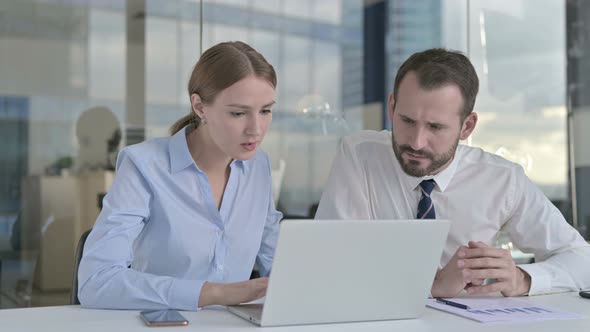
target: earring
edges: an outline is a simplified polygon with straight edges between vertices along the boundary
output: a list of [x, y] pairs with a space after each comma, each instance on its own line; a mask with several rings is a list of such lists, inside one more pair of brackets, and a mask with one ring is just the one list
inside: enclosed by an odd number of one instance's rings
[[205, 118], [201, 118], [201, 122], [204, 126], [205, 124], [206, 126], [207, 122]]

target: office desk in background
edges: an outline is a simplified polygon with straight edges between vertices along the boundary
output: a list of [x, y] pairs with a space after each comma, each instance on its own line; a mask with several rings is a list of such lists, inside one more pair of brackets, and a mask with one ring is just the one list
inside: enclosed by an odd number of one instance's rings
[[185, 327], [152, 328], [145, 326], [139, 317], [138, 311], [110, 310], [97, 310], [83, 309], [78, 306], [64, 306], [0, 310], [0, 330], [13, 332], [26, 331], [58, 331], [62, 332], [75, 331], [93, 332], [138, 331], [217, 331], [221, 332], [262, 330], [266, 332], [287, 331], [321, 332], [372, 331], [400, 331], [409, 332], [428, 331], [443, 332], [447, 331], [458, 332], [489, 331], [500, 332], [533, 331], [537, 332], [562, 331], [573, 332], [590, 331], [590, 300], [579, 297], [575, 292], [531, 297], [526, 299], [536, 304], [551, 306], [584, 315], [584, 320], [552, 321], [509, 324], [482, 324], [426, 307], [423, 317], [418, 319], [337, 324], [331, 324], [260, 328], [230, 313], [223, 307], [208, 308], [198, 312], [185, 312], [181, 313], [191, 322]]

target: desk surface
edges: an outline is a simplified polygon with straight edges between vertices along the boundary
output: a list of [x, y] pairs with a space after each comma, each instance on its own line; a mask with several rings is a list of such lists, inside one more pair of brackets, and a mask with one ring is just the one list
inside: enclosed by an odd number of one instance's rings
[[559, 294], [530, 297], [529, 300], [537, 304], [557, 307], [586, 316], [583, 320], [553, 321], [504, 324], [484, 324], [472, 321], [433, 309], [427, 308], [420, 319], [353, 323], [260, 328], [226, 311], [224, 307], [209, 308], [198, 312], [182, 312], [191, 323], [185, 327], [148, 328], [139, 318], [138, 311], [98, 310], [83, 309], [78, 306], [64, 306], [0, 310], [0, 327], [2, 331], [82, 331], [86, 332], [142, 331], [249, 331], [257, 329], [267, 332], [282, 331], [339, 331], [410, 331], [446, 331], [461, 332], [486, 331], [503, 332], [528, 330], [537, 332], [550, 331], [590, 331], [590, 300], [581, 298], [575, 292]]

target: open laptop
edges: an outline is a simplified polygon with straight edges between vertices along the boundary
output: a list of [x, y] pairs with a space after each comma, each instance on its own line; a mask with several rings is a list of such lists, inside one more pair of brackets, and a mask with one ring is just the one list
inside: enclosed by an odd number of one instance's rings
[[229, 311], [260, 326], [272, 326], [416, 318], [422, 314], [440, 259], [450, 225], [447, 220], [285, 220], [281, 222], [279, 236], [264, 304], [246, 304], [228, 307]]

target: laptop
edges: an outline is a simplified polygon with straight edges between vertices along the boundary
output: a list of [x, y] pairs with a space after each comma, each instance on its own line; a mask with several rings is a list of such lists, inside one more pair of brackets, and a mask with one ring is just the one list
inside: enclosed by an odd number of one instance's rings
[[417, 318], [423, 313], [440, 259], [450, 226], [449, 221], [443, 220], [282, 220], [280, 231], [264, 304], [245, 304], [227, 307], [229, 311], [259, 326], [276, 326]]

